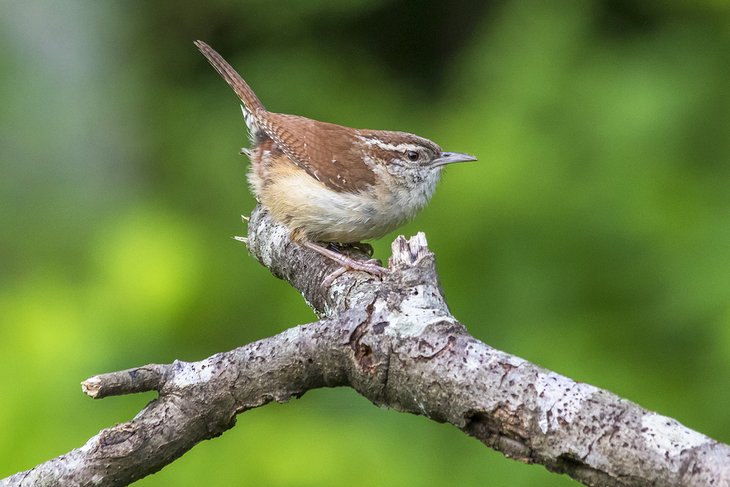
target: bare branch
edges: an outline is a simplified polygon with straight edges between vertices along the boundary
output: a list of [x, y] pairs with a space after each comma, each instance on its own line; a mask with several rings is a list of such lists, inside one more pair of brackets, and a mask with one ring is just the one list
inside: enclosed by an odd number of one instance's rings
[[95, 399], [100, 399], [109, 396], [120, 395], [158, 390], [162, 384], [165, 376], [170, 367], [166, 365], [150, 364], [145, 366], [107, 374], [92, 377], [84, 381], [81, 385], [84, 393]]
[[588, 384], [579, 383], [492, 348], [472, 337], [448, 310], [437, 278], [433, 254], [429, 252], [422, 233], [408, 241], [400, 237], [394, 242], [389, 275], [382, 281], [358, 272], [346, 272], [324, 291], [319, 284], [334, 267], [315, 253], [289, 242], [286, 231], [258, 207], [251, 216], [248, 239], [249, 249], [258, 260], [296, 287], [322, 319], [199, 362], [154, 365], [93, 377], [82, 384], [85, 392], [95, 398], [156, 389], [161, 394], [131, 421], [100, 432], [80, 448], [1, 481], [0, 485], [125, 485], [167, 465], [201, 440], [216, 437], [234, 425], [237, 414], [272, 401], [284, 402], [317, 387], [351, 386], [375, 404], [449, 423], [508, 456], [525, 462], [542, 464], [552, 471], [565, 473], [587, 485], [614, 486], [730, 486], [730, 448], [664, 417]]

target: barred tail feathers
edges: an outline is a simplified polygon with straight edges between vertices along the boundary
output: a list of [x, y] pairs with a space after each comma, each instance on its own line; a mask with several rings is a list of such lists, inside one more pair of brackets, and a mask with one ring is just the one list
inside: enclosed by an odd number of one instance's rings
[[260, 112], [266, 112], [265, 108], [254, 92], [246, 82], [226, 60], [216, 51], [203, 41], [197, 40], [194, 44], [214, 68], [235, 92], [243, 103], [245, 120], [249, 126], [249, 117], [245, 117], [247, 111], [249, 116], [253, 118], [258, 118]]

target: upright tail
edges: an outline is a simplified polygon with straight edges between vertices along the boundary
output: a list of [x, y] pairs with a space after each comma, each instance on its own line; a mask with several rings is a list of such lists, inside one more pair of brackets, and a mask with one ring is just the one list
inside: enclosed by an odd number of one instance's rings
[[[259, 112], [265, 112], [265, 108], [253, 91], [245, 81], [223, 57], [203, 41], [198, 40], [194, 42], [196, 46], [209, 62], [236, 93], [243, 103], [244, 107], [244, 116], [247, 110], [253, 118], [259, 118]], [[247, 126], [249, 121], [247, 118]]]

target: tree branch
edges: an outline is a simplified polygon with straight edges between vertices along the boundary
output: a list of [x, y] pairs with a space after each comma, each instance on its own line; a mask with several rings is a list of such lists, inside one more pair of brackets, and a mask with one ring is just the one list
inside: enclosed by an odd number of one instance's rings
[[576, 382], [478, 342], [449, 312], [438, 282], [434, 260], [421, 233], [409, 241], [400, 237], [394, 242], [389, 275], [381, 281], [360, 272], [346, 272], [324, 291], [319, 284], [336, 267], [315, 253], [290, 242], [285, 228], [273, 222], [262, 208], [255, 209], [250, 219], [248, 248], [259, 261], [299, 290], [321, 319], [199, 362], [153, 365], [95, 376], [82, 383], [83, 391], [95, 398], [157, 389], [159, 396], [130, 421], [102, 431], [79, 448], [0, 482], [4, 486], [53, 485], [125, 485], [164, 467], [200, 441], [218, 436], [235, 424], [236, 415], [272, 401], [283, 402], [318, 387], [350, 386], [378, 405], [449, 423], [509, 457], [564, 473], [587, 485], [616, 486], [730, 486], [730, 447], [591, 385]]

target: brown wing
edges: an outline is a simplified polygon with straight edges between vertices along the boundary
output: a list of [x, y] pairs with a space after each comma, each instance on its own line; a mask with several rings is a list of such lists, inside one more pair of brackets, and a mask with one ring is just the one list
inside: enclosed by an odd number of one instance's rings
[[353, 130], [337, 125], [313, 120], [304, 117], [267, 112], [262, 119], [262, 129], [295, 164], [305, 170], [308, 174], [334, 190], [346, 192], [358, 192], [366, 189], [375, 183], [375, 175], [363, 158], [363, 152], [358, 149], [360, 141], [356, 139]]

